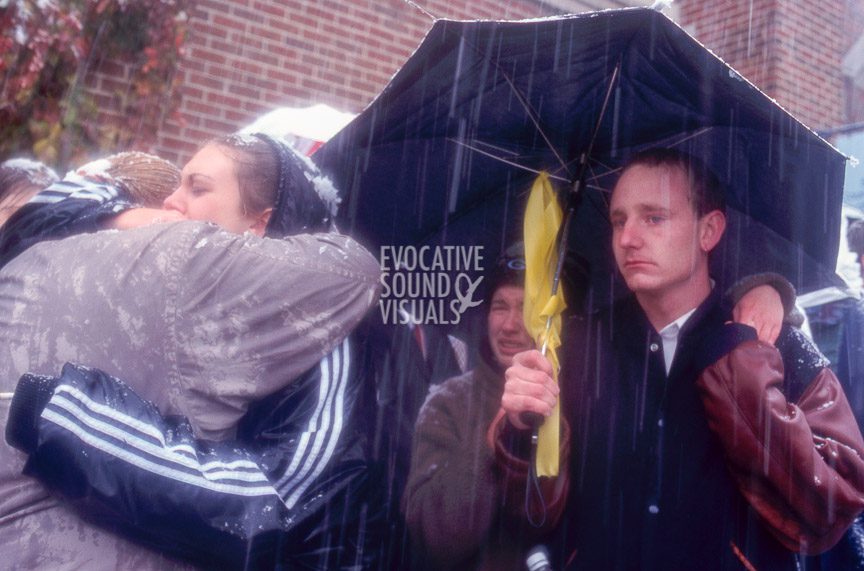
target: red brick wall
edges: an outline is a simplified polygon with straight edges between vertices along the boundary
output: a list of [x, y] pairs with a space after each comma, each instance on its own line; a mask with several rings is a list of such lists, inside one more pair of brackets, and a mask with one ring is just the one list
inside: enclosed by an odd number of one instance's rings
[[[153, 151], [180, 164], [206, 139], [235, 130], [267, 111], [280, 106], [307, 106], [316, 103], [326, 103], [341, 110], [359, 112], [385, 84], [415, 48], [432, 23], [429, 17], [402, 0], [199, 0], [191, 19], [186, 55], [180, 65], [181, 93], [180, 121], [168, 118], [159, 130]], [[521, 18], [543, 15], [555, 11], [534, 0], [424, 0], [418, 3], [436, 16], [456, 18]]]
[[[846, 9], [843, 25], [844, 34], [843, 57], [852, 46], [864, 32], [864, 3], [860, 0], [847, 0]], [[845, 107], [846, 123], [858, 123], [864, 121], [864, 89], [855, 86], [851, 78], [846, 78], [846, 96]]]
[[[167, 117], [158, 125], [146, 125], [135, 115], [122, 119], [113, 111], [122, 100], [128, 71], [108, 62], [87, 81], [90, 91], [98, 93], [100, 129], [115, 129], [119, 121], [136, 136], [133, 140], [118, 138], [117, 149], [133, 146], [151, 150], [182, 164], [203, 140], [235, 130], [267, 111], [280, 106], [304, 106], [323, 102], [345, 111], [358, 112], [370, 101], [411, 53], [431, 25], [430, 18], [404, 0], [197, 0], [196, 9], [190, 14], [188, 42], [178, 71], [182, 101], [177, 117]], [[860, 0], [825, 0], [817, 3], [794, 0], [677, 0], [679, 19], [696, 37], [811, 127], [824, 128], [864, 119], [864, 93], [844, 88], [840, 60], [864, 27], [864, 3]], [[560, 11], [538, 0], [421, 0], [417, 3], [436, 16], [455, 18], [519, 18], [540, 16]]]
[[711, 2], [700, 0], [680, 0], [680, 21], [702, 42], [809, 126], [816, 129], [834, 127], [843, 123], [846, 117], [843, 95], [843, 80], [840, 66], [844, 51], [849, 46], [848, 33], [843, 27], [853, 2], [845, 0], [824, 0], [817, 2], [794, 0], [755, 0], [748, 2], [737, 0], [719, 0]]
[[102, 151], [115, 152], [132, 149], [141, 150], [149, 150], [155, 144], [160, 120], [164, 115], [170, 95], [143, 97], [136, 96], [132, 79], [137, 69], [130, 63], [108, 58], [99, 58], [98, 50], [84, 79], [89, 98], [93, 104], [92, 109], [86, 107], [80, 110], [87, 118], [88, 129], [101, 131], [98, 139], [109, 146]]

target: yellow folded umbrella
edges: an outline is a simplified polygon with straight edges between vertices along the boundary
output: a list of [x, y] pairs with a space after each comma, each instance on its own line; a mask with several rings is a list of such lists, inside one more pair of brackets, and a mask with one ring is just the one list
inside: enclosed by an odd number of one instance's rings
[[[525, 296], [523, 313], [526, 329], [552, 364], [556, 383], [557, 382], [559, 365], [557, 350], [561, 343], [561, 315], [566, 307], [563, 291], [553, 283], [558, 262], [557, 238], [563, 219], [563, 213], [546, 173], [541, 173], [534, 182], [526, 209], [523, 227], [526, 269], [525, 276]], [[559, 466], [560, 402], [554, 408], [552, 415], [546, 419], [540, 429], [536, 461], [536, 472], [538, 476], [558, 476]]]

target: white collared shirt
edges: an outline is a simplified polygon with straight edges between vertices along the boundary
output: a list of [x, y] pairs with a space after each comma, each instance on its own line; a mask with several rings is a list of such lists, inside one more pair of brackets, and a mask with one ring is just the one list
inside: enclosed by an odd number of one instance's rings
[[689, 311], [659, 331], [662, 342], [666, 373], [669, 374], [674, 357], [677, 348], [680, 331], [691, 316], [695, 312], [696, 308], [694, 308]]

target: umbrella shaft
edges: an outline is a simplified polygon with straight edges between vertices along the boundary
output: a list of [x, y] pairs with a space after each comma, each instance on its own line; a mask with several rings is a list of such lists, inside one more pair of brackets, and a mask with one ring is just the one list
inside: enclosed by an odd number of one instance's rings
[[541, 349], [541, 355], [546, 356], [548, 345], [548, 338], [552, 323], [552, 316], [548, 316], [545, 328], [544, 340]]

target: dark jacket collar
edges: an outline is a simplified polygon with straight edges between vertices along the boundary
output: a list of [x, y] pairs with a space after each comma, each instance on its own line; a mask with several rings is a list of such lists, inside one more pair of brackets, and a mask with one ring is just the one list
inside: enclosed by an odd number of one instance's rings
[[[639, 304], [636, 295], [632, 293], [622, 300], [615, 302], [611, 309], [611, 318], [620, 320], [627, 319], [641, 330], [646, 330], [651, 333], [660, 335], [650, 322], [644, 310]], [[679, 338], [689, 334], [700, 327], [708, 317], [715, 318], [721, 315], [724, 311], [720, 303], [720, 294], [716, 286], [703, 301], [699, 304], [694, 312], [684, 325]]]

